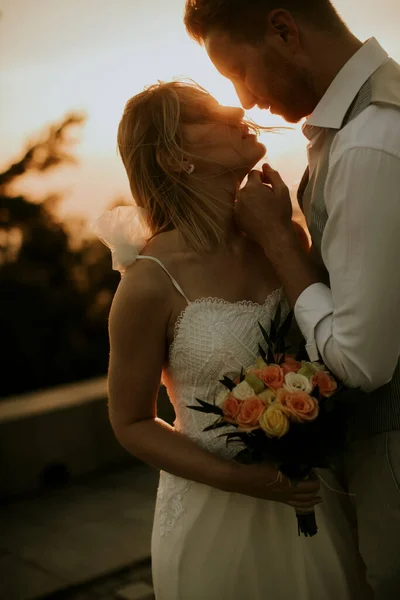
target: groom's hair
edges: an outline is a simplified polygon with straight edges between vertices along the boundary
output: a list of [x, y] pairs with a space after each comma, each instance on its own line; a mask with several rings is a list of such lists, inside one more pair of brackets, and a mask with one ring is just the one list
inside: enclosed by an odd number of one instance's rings
[[343, 30], [346, 26], [329, 0], [186, 0], [184, 19], [184, 23], [188, 33], [196, 42], [202, 44], [205, 38], [211, 30], [220, 30], [227, 33], [238, 41], [258, 42], [265, 36], [266, 18], [269, 12], [276, 9], [282, 9], [291, 13], [293, 17], [306, 22], [323, 31]]

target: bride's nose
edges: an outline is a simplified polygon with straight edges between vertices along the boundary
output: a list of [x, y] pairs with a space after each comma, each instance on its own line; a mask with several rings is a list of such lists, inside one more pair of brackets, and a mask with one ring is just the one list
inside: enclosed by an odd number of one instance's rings
[[245, 115], [245, 111], [242, 109], [238, 107], [224, 107], [224, 113], [225, 118], [231, 122], [241, 122], [243, 119]]

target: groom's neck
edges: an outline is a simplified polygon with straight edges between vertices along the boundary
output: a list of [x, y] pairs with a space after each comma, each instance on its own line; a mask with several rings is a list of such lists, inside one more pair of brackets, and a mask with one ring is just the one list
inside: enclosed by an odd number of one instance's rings
[[314, 39], [308, 50], [311, 65], [310, 72], [315, 94], [318, 100], [322, 98], [333, 81], [340, 71], [358, 50], [362, 47], [363, 43], [350, 32], [346, 32], [341, 35], [329, 36], [325, 34], [317, 34]]

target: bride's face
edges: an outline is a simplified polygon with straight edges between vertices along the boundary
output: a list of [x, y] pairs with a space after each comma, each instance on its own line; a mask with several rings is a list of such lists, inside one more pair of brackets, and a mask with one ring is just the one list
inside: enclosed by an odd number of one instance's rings
[[264, 145], [259, 142], [256, 136], [243, 121], [245, 112], [240, 108], [222, 106], [213, 98], [200, 93], [198, 100], [194, 99], [182, 109], [182, 124], [184, 148], [189, 153], [189, 161], [194, 163], [197, 176], [216, 176], [231, 173], [239, 180], [243, 179], [265, 154], [266, 150]]

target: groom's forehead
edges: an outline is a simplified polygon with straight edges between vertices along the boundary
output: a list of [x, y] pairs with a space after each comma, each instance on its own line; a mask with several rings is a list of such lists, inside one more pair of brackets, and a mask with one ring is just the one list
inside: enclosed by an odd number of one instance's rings
[[233, 40], [225, 33], [212, 32], [204, 39], [204, 46], [211, 59], [222, 60], [228, 60], [235, 56], [241, 49], [241, 45]]
[[220, 34], [215, 32], [209, 34], [204, 41], [204, 46], [210, 59], [221, 74], [227, 77], [234, 75], [239, 68], [241, 63], [245, 60], [247, 46], [238, 42], [236, 42], [227, 35], [222, 33]]

